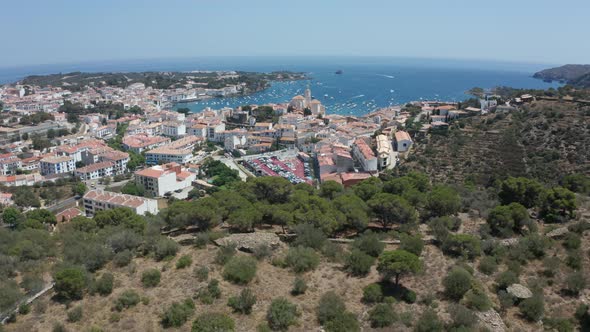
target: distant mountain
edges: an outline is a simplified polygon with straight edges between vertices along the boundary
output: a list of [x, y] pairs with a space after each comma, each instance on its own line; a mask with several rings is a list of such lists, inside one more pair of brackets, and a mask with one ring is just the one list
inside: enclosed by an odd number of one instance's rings
[[560, 67], [552, 68], [543, 70], [534, 74], [533, 77], [540, 79], [547, 80], [561, 80], [565, 81], [569, 84], [575, 85], [575, 86], [587, 88], [590, 87], [590, 77], [587, 77], [584, 79], [581, 78], [590, 74], [590, 65], [581, 65], [569, 64]]

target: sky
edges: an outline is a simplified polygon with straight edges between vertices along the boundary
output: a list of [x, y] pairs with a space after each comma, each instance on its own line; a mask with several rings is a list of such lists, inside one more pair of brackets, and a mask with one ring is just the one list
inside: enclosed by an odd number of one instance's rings
[[102, 0], [98, 1], [74, 0], [37, 0], [17, 1], [1, 0], [3, 33], [0, 42], [0, 67], [14, 67], [44, 64], [214, 56], [383, 56], [493, 60], [550, 64], [590, 63], [590, 0], [496, 0], [492, 1], [468, 0], [297, 0]]

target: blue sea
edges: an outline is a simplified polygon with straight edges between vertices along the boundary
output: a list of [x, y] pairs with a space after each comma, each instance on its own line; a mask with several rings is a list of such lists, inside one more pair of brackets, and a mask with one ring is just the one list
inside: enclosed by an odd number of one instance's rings
[[[78, 71], [96, 72], [105, 71], [127, 72], [134, 71], [181, 71], [204, 70], [235, 70], [264, 72], [287, 70], [307, 73], [311, 79], [297, 82], [274, 82], [270, 88], [264, 91], [248, 96], [206, 100], [201, 102], [180, 104], [175, 107], [188, 107], [196, 113], [206, 107], [218, 108], [225, 107], [235, 107], [247, 104], [258, 104], [288, 102], [292, 97], [303, 92], [308, 85], [311, 89], [313, 97], [319, 99], [326, 107], [328, 113], [361, 115], [378, 108], [420, 100], [460, 101], [470, 97], [464, 93], [472, 87], [492, 88], [496, 86], [509, 86], [519, 88], [541, 88], [558, 87], [559, 83], [547, 83], [531, 77], [536, 72], [556, 65], [464, 60], [397, 58], [393, 57], [203, 57], [192, 59], [166, 59], [127, 61], [111, 61], [70, 64], [43, 65], [17, 68], [0, 68], [0, 83], [14, 82], [28, 75]], [[342, 74], [335, 74], [340, 69]]]

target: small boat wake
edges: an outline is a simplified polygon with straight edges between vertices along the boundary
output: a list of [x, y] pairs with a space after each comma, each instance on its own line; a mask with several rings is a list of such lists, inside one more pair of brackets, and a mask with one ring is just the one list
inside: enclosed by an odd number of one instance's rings
[[380, 74], [376, 74], [377, 76], [386, 77], [384, 78], [394, 79], [395, 77], [390, 75]]

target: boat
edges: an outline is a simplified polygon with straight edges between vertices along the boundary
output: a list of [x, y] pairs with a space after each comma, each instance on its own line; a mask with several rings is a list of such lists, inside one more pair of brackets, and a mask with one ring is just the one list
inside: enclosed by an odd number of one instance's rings
[[343, 72], [342, 70], [338, 70], [334, 73], [339, 75], [344, 73]]

